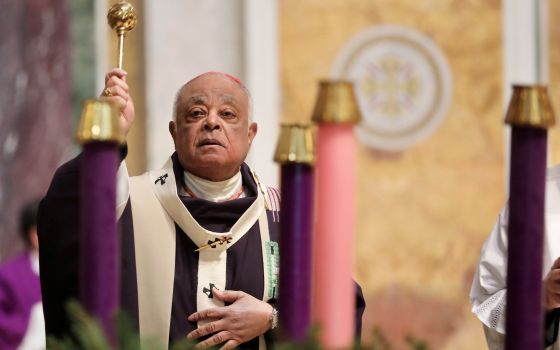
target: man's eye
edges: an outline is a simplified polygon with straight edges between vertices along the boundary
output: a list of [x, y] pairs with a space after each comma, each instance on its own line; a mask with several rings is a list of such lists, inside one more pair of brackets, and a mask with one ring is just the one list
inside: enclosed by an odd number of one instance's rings
[[231, 111], [223, 111], [221, 114], [223, 118], [234, 118], [236, 114]]
[[199, 118], [204, 116], [204, 111], [196, 109], [189, 112], [188, 116], [194, 118]]

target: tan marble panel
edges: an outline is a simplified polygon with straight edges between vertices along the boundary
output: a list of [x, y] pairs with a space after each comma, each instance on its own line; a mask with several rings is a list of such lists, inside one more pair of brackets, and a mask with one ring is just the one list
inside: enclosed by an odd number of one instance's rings
[[[125, 49], [123, 63], [123, 67], [128, 73], [127, 80], [135, 106], [135, 121], [128, 135], [127, 140], [129, 151], [126, 161], [130, 175], [139, 175], [147, 170], [146, 121], [145, 73], [144, 36], [145, 19], [143, 2], [139, 0], [128, 0], [135, 8], [138, 18], [137, 26], [128, 34], [125, 40]], [[107, 31], [109, 38], [110, 47], [108, 51], [111, 67], [116, 66], [118, 45], [116, 34], [107, 25]], [[108, 0], [108, 7], [113, 5], [116, 1]]]
[[19, 237], [19, 222], [20, 210], [29, 200], [42, 197], [48, 188], [52, 175], [57, 167], [68, 153], [71, 143], [71, 105], [69, 10], [68, 3], [63, 0], [27, 0], [19, 1], [3, 2], [0, 12], [0, 81], [2, 85], [0, 92], [0, 209], [0, 261], [17, 253], [24, 247]]
[[560, 164], [560, 27], [557, 20], [560, 16], [560, 4], [556, 1], [549, 1], [549, 53], [550, 85], [549, 92], [556, 115], [556, 126], [550, 130], [549, 137], [549, 158], [550, 164]]
[[[434, 1], [394, 0], [310, 0], [304, 1], [284, 0], [279, 2], [281, 13], [280, 29], [281, 36], [282, 106], [284, 122], [308, 120], [314, 103], [318, 79], [328, 76], [335, 56], [350, 38], [367, 27], [380, 24], [396, 24], [411, 27], [432, 38], [444, 52], [451, 68], [454, 81], [452, 103], [446, 119], [431, 137], [401, 153], [383, 153], [360, 146], [358, 161], [358, 224], [356, 252], [356, 277], [364, 288], [370, 306], [366, 314], [364, 333], [366, 337], [373, 324], [380, 325], [395, 342], [396, 349], [406, 348], [402, 339], [407, 332], [427, 340], [432, 348], [477, 348], [483, 342], [481, 329], [469, 312], [468, 296], [473, 270], [482, 244], [489, 232], [504, 200], [503, 168], [504, 146], [502, 123], [502, 84], [501, 1], [475, 0], [440, 0]], [[463, 343], [458, 347], [448, 347], [451, 340]], [[399, 309], [398, 318], [391, 310]]]

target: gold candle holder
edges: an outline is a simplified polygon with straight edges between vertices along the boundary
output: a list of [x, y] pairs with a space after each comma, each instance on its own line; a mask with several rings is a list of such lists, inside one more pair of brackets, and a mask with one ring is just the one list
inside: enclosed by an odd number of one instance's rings
[[274, 160], [280, 164], [293, 163], [312, 165], [315, 163], [315, 152], [314, 133], [311, 125], [303, 124], [283, 124], [281, 127], [280, 134], [275, 153]]
[[320, 84], [314, 111], [312, 116], [312, 120], [317, 123], [355, 124], [361, 121], [361, 114], [354, 92], [353, 83], [346, 81], [322, 80]]
[[519, 85], [514, 85], [512, 94], [505, 119], [505, 123], [517, 126], [524, 126], [547, 129], [555, 124], [555, 118], [551, 103], [548, 95], [547, 86], [543, 85], [531, 85], [527, 86]]
[[113, 142], [122, 144], [126, 141], [119, 122], [119, 108], [115, 103], [107, 100], [94, 100], [92, 99], [83, 101], [83, 107], [76, 136], [77, 142], [83, 145], [92, 142]]
[[116, 31], [118, 38], [118, 51], [117, 68], [122, 69], [123, 54], [124, 46], [124, 39], [128, 32], [136, 26], [137, 22], [137, 15], [133, 6], [129, 3], [125, 1], [121, 1], [111, 7], [107, 15], [108, 22], [111, 28]]

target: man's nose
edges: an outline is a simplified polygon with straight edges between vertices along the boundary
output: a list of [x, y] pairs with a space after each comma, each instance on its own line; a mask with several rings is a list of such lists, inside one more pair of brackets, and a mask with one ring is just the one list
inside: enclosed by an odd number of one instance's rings
[[215, 113], [211, 112], [206, 118], [204, 124], [204, 130], [208, 131], [219, 130], [220, 128], [220, 123], [219, 116]]

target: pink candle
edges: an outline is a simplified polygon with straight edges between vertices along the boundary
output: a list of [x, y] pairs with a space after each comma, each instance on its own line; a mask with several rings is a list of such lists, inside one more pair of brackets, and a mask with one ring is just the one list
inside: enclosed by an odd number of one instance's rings
[[355, 224], [356, 142], [352, 124], [359, 118], [351, 84], [344, 82], [322, 82], [313, 120], [319, 122], [317, 141], [316, 180], [316, 226], [314, 238], [313, 277], [313, 314], [315, 323], [320, 327], [320, 339], [323, 346], [328, 349], [348, 348], [353, 344], [355, 329], [355, 292], [352, 278], [353, 272], [353, 249]]
[[353, 264], [353, 249], [355, 222], [354, 218], [356, 145], [352, 124], [325, 124], [320, 126], [318, 131], [317, 162], [316, 166], [317, 176], [317, 223], [314, 241], [314, 316], [321, 329], [321, 341], [326, 348], [341, 348], [351, 346], [354, 336], [355, 293], [352, 280]]

